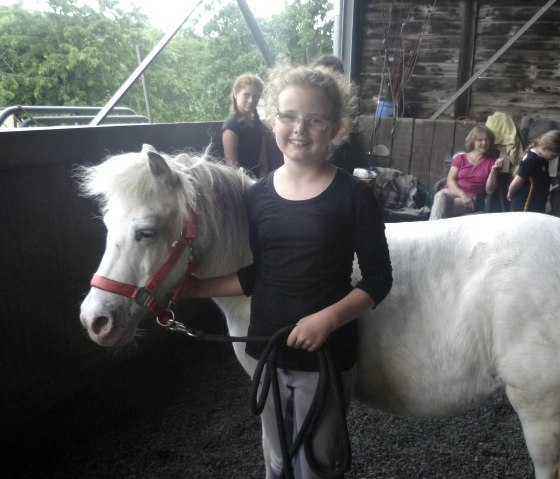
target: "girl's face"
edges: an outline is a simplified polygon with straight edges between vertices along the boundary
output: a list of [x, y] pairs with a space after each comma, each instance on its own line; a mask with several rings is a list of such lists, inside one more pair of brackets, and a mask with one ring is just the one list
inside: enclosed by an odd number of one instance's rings
[[237, 105], [239, 111], [243, 114], [248, 114], [252, 113], [255, 109], [260, 99], [259, 89], [255, 86], [248, 85], [243, 87], [234, 95]]
[[474, 151], [481, 153], [485, 153], [490, 149], [491, 145], [491, 140], [486, 135], [482, 135], [480, 136], [475, 138], [474, 143]]
[[339, 126], [331, 120], [331, 103], [319, 89], [291, 85], [282, 90], [278, 98], [278, 110], [274, 125], [274, 129], [277, 145], [287, 159], [300, 163], [310, 163], [318, 161], [325, 161], [327, 157], [329, 144], [338, 131]]
[[551, 150], [545, 147], [541, 147], [537, 149], [536, 148], [537, 153], [543, 158], [548, 161], [551, 161], [558, 157], [558, 153], [554, 152]]

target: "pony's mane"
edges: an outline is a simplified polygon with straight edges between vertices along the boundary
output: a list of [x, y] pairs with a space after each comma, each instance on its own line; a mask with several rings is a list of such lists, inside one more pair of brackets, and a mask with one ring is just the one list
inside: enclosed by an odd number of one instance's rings
[[[174, 155], [161, 154], [173, 172], [174, 179], [172, 188], [168, 186], [168, 192], [175, 196], [179, 214], [183, 219], [197, 215], [198, 236], [201, 240], [196, 242], [196, 256], [202, 257], [208, 249], [227, 251], [238, 251], [240, 256], [244, 256], [242, 263], [246, 263], [247, 237], [247, 222], [243, 194], [253, 180], [243, 170], [230, 167], [210, 156], [208, 147], [202, 154], [184, 152]], [[79, 168], [76, 173], [81, 192], [84, 196], [96, 199], [105, 214], [109, 204], [138, 204], [156, 202], [161, 198], [161, 186], [150, 170], [147, 153], [143, 151], [134, 153], [126, 153], [109, 157], [98, 165]], [[224, 258], [225, 263], [232, 263], [236, 258]]]

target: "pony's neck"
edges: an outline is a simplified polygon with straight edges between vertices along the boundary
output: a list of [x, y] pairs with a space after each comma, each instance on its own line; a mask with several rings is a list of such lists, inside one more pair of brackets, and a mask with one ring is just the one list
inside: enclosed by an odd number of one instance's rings
[[193, 252], [197, 275], [202, 278], [207, 278], [220, 276], [234, 272], [250, 263], [253, 258], [249, 247], [247, 215], [243, 198], [244, 190], [247, 185], [243, 177], [239, 176], [232, 179], [228, 177], [230, 181], [214, 181], [212, 194], [199, 194], [200, 203], [197, 222], [199, 226], [199, 234], [193, 244]]
[[[239, 246], [232, 248], [226, 247], [220, 240], [220, 236], [215, 236], [213, 241], [205, 241], [203, 249], [197, 248], [197, 240], [193, 244], [193, 253], [197, 276], [203, 279], [217, 277], [229, 274], [237, 271], [251, 262], [251, 253], [248, 244], [248, 234], [241, 235], [237, 232], [240, 241]], [[205, 240], [201, 237], [201, 242]]]

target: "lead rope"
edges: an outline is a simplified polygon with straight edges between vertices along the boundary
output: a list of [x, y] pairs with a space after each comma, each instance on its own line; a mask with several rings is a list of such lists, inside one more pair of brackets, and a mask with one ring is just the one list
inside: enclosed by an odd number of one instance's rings
[[[268, 342], [260, 358], [253, 376], [251, 392], [251, 409], [254, 415], [260, 415], [263, 411], [270, 388], [272, 388], [278, 430], [284, 465], [281, 478], [292, 479], [294, 475], [292, 465], [292, 460], [303, 445], [308, 462], [314, 473], [328, 479], [340, 477], [349, 470], [351, 463], [351, 452], [340, 376], [333, 362], [329, 346], [325, 346], [316, 351], [319, 362], [319, 379], [313, 399], [306, 417], [291, 446], [288, 446], [288, 439], [284, 426], [284, 418], [282, 410], [277, 372], [276, 359], [277, 349], [289, 334], [294, 326], [289, 326], [278, 331]], [[343, 451], [338, 465], [332, 469], [322, 466], [316, 458], [313, 448], [314, 430], [322, 413], [327, 395], [329, 391], [329, 387], [334, 388], [332, 392], [336, 401], [339, 413], [337, 417], [342, 435]], [[262, 387], [259, 395], [259, 387], [262, 377]]]
[[[267, 342], [265, 348], [258, 362], [252, 379], [250, 397], [250, 409], [254, 415], [260, 415], [263, 411], [271, 387], [272, 391], [283, 462], [283, 468], [280, 479], [294, 479], [292, 461], [299, 449], [303, 445], [307, 460], [314, 473], [326, 479], [342, 477], [351, 467], [351, 450], [346, 418], [344, 399], [339, 371], [334, 364], [330, 348], [325, 345], [316, 351], [319, 362], [319, 378], [314, 396], [306, 417], [291, 446], [284, 427], [284, 416], [281, 403], [276, 361], [278, 347], [290, 333], [294, 325], [283, 328], [271, 337], [256, 336], [252, 337], [243, 336], [239, 337], [209, 334], [193, 330], [173, 319], [167, 327], [173, 330], [183, 332], [196, 339], [218, 342]], [[316, 458], [313, 445], [314, 430], [322, 413], [329, 388], [332, 389], [338, 412], [337, 416], [342, 440], [342, 453], [334, 468], [322, 466]]]

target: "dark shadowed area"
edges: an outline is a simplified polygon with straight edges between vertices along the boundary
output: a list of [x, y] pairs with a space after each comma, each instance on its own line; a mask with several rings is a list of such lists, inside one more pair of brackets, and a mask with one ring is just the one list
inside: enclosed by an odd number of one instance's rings
[[[149, 328], [133, 350], [116, 354], [113, 367], [105, 372], [101, 380], [72, 395], [40, 418], [10, 434], [3, 434], [1, 477], [8, 479], [117, 479], [167, 479], [264, 478], [264, 470], [261, 456], [259, 419], [252, 416], [248, 406], [249, 379], [237, 362], [229, 345], [202, 342], [179, 334]], [[349, 421], [353, 452], [353, 466], [346, 478], [530, 478], [533, 472], [517, 417], [503, 394], [498, 394], [471, 413], [458, 417], [427, 420], [406, 419], [372, 411], [355, 401], [350, 412]]]

